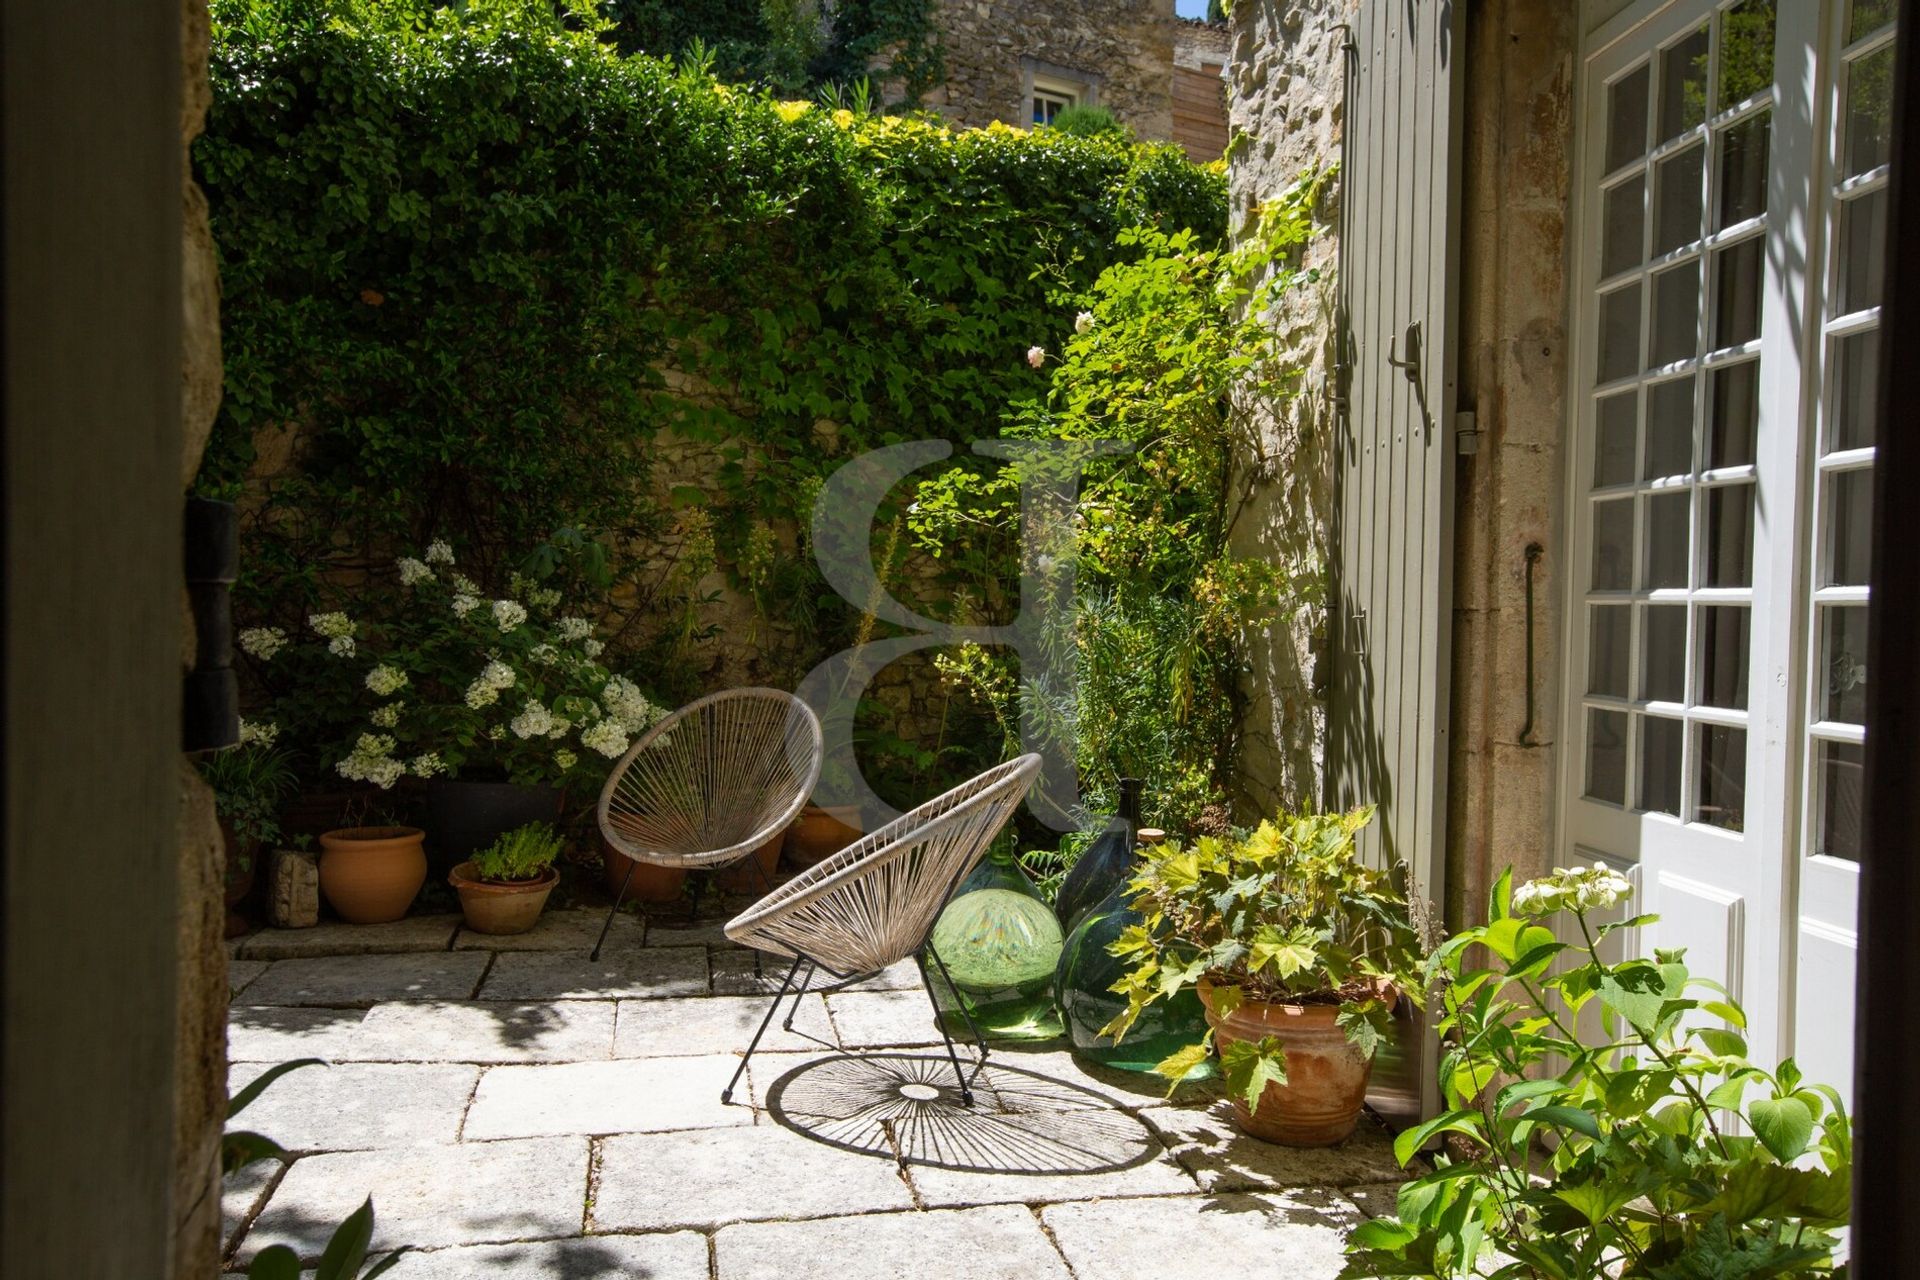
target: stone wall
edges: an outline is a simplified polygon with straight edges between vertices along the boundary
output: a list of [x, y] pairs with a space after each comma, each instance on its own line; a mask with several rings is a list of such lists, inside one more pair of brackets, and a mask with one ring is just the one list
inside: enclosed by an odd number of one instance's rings
[[1171, 93], [1175, 24], [1173, 0], [941, 0], [934, 14], [946, 64], [946, 81], [929, 92], [924, 103], [959, 126], [979, 127], [998, 122], [1024, 127], [1032, 122], [1028, 96], [1034, 73], [1087, 84], [1091, 103], [1109, 110], [1145, 140], [1167, 141], [1173, 137]]

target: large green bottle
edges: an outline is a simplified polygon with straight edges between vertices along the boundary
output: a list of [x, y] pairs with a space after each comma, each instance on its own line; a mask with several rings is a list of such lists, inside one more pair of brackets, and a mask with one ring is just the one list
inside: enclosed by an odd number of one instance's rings
[[985, 1036], [995, 1039], [1051, 1039], [1062, 1033], [1050, 990], [1064, 940], [1057, 918], [1013, 859], [989, 856], [963, 881], [936, 922], [931, 938], [932, 946], [952, 978], [953, 988], [943, 981], [939, 965], [928, 964], [928, 978], [943, 1023], [951, 1034], [965, 1034], [968, 1028], [959, 1003], [963, 998]]

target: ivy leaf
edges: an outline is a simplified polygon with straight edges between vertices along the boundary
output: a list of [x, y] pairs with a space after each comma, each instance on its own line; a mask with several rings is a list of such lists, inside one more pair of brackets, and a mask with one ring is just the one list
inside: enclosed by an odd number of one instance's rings
[[1283, 1046], [1277, 1037], [1267, 1036], [1257, 1042], [1237, 1041], [1225, 1044], [1221, 1051], [1222, 1068], [1229, 1091], [1247, 1105], [1250, 1111], [1257, 1111], [1260, 1099], [1269, 1083], [1284, 1085], [1287, 1081], [1286, 1062]]
[[1756, 1135], [1769, 1152], [1785, 1164], [1803, 1154], [1811, 1138], [1814, 1118], [1811, 1109], [1797, 1097], [1758, 1100], [1748, 1107], [1747, 1118]]
[[1184, 1047], [1155, 1064], [1153, 1071], [1166, 1079], [1173, 1085], [1177, 1085], [1210, 1057], [1208, 1046], [1203, 1042]]
[[1312, 967], [1318, 959], [1313, 934], [1299, 928], [1285, 935], [1272, 926], [1263, 926], [1256, 931], [1249, 950], [1249, 967], [1256, 973], [1271, 968], [1284, 980]]
[[1374, 1057], [1379, 1047], [1391, 1030], [1391, 1013], [1383, 1003], [1375, 998], [1364, 1001], [1343, 1005], [1336, 1017], [1336, 1023], [1345, 1032], [1350, 1043], [1369, 1059]]

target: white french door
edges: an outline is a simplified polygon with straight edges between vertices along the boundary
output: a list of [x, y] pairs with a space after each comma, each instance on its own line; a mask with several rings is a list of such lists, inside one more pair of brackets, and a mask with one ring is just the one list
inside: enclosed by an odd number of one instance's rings
[[1880, 65], [1892, 0], [1646, 0], [1596, 32], [1583, 59], [1568, 575], [1570, 580], [1560, 860], [1608, 860], [1626, 871], [1658, 921], [1630, 946], [1686, 949], [1693, 970], [1722, 982], [1748, 1010], [1752, 1049], [1763, 1060], [1802, 1050], [1819, 1076], [1844, 1085], [1851, 1028], [1853, 869], [1857, 864], [1866, 501], [1879, 270], [1868, 249], [1885, 217], [1886, 100], [1865, 97]]

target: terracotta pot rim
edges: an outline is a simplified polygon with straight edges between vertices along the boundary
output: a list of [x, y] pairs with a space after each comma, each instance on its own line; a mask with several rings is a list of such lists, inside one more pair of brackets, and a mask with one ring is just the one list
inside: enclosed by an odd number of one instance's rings
[[[1291, 1011], [1288, 1016], [1321, 1009], [1337, 1013], [1344, 1004], [1344, 1000], [1312, 999], [1267, 1000], [1244, 999], [1238, 1010], [1276, 1010]], [[1212, 1010], [1211, 992], [1214, 987], [1222, 984], [1204, 975], [1195, 982], [1196, 992], [1208, 1010]], [[1396, 1004], [1402, 992], [1391, 983], [1382, 981], [1374, 984], [1374, 996], [1390, 1004]], [[1337, 993], [1323, 992], [1318, 994], [1323, 996]]]
[[472, 861], [468, 860], [456, 865], [448, 874], [448, 883], [460, 891], [503, 896], [526, 894], [548, 890], [558, 882], [559, 874], [556, 867], [548, 866], [535, 878], [523, 881], [501, 882], [483, 880], [471, 874]]
[[410, 843], [424, 839], [425, 833], [422, 828], [403, 825], [388, 826], [363, 826], [337, 829], [323, 833], [319, 838], [324, 847], [329, 841], [344, 845], [372, 846], [385, 843]]

